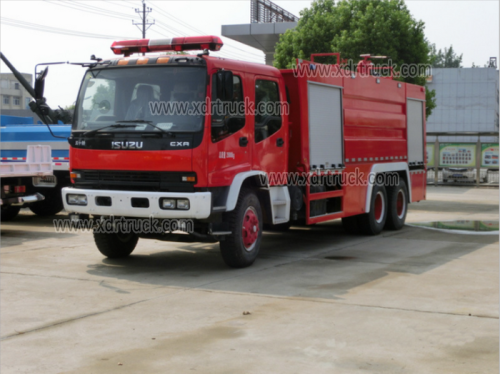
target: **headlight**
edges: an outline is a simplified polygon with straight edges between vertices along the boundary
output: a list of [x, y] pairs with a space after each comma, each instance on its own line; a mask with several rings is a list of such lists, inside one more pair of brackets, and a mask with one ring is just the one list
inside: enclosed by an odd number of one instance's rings
[[164, 209], [175, 209], [176, 205], [176, 200], [174, 199], [169, 199], [164, 198], [161, 202], [161, 207]]
[[189, 201], [188, 199], [177, 199], [177, 209], [188, 210], [190, 206]]
[[70, 205], [81, 205], [86, 206], [87, 204], [87, 197], [86, 195], [78, 194], [68, 194], [67, 197], [67, 203]]

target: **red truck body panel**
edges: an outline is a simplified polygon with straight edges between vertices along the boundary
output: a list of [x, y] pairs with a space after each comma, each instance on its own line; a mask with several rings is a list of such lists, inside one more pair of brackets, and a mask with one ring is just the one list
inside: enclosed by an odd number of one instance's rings
[[[290, 147], [288, 168], [292, 172], [310, 172], [309, 147], [308, 110], [307, 83], [313, 82], [342, 87], [343, 91], [342, 100], [345, 168], [342, 173], [355, 173], [356, 169], [366, 177], [374, 164], [407, 161], [408, 151], [407, 124], [407, 98], [425, 101], [425, 92], [423, 87], [400, 82], [387, 77], [364, 76], [356, 75], [354, 79], [351, 75], [332, 74], [332, 76], [297, 76], [293, 69], [281, 70], [286, 83], [291, 103], [290, 108]], [[308, 219], [308, 223], [315, 223], [346, 216], [356, 215], [365, 212], [367, 186], [358, 184], [343, 186], [342, 191], [323, 192], [320, 197], [325, 198], [342, 197], [342, 205], [341, 212]], [[410, 172], [411, 177], [410, 186], [412, 194], [412, 201], [419, 201], [425, 198], [426, 173], [419, 169], [418, 173]], [[316, 194], [307, 194], [305, 202], [317, 199]], [[298, 64], [315, 65], [317, 70], [319, 64], [301, 60]], [[424, 134], [425, 132], [425, 105], [424, 107]]]

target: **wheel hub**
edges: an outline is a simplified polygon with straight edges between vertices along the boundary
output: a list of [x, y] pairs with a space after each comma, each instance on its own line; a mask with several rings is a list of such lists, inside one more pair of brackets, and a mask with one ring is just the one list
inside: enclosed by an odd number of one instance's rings
[[256, 213], [252, 207], [249, 207], [245, 212], [243, 219], [242, 234], [243, 242], [246, 249], [250, 250], [257, 240], [259, 231], [259, 224], [258, 217]]

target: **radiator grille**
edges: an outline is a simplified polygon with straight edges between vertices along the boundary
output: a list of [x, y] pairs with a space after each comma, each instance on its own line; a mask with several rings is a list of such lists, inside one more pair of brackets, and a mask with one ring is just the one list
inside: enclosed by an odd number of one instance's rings
[[194, 191], [194, 182], [182, 182], [182, 176], [197, 176], [192, 172], [166, 172], [144, 171], [124, 171], [102, 170], [74, 170], [74, 172], [80, 173], [81, 177], [75, 181], [75, 187], [80, 188], [123, 190], [186, 192], [190, 192]]

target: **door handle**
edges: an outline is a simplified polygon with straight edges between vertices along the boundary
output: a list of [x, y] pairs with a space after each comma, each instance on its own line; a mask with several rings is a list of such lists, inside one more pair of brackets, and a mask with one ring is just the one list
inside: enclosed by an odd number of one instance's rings
[[282, 138], [278, 138], [276, 144], [278, 147], [282, 147], [284, 144], [284, 140]]
[[241, 137], [239, 140], [239, 145], [242, 147], [246, 147], [248, 143], [248, 141], [247, 137]]

